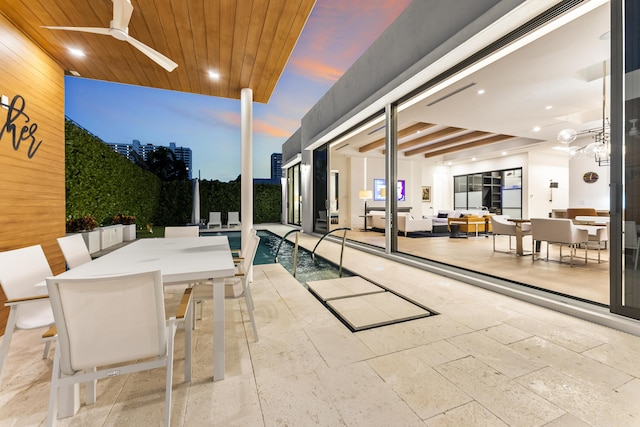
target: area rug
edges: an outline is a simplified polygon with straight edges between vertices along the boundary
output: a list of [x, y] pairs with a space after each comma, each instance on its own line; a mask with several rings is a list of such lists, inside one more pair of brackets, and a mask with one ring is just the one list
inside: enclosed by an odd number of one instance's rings
[[[450, 233], [448, 232], [409, 232], [406, 237], [413, 238], [417, 238], [436, 237], [449, 237]], [[400, 235], [403, 236], [402, 232]]]

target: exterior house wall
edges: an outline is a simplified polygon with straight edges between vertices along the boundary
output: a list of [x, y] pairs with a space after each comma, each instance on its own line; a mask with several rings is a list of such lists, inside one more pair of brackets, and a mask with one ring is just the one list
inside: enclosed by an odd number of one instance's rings
[[[41, 243], [54, 274], [64, 271], [64, 259], [55, 239], [65, 234], [65, 148], [64, 125], [64, 70], [0, 13], [0, 94], [7, 97], [9, 105], [13, 102], [14, 108], [0, 108], [0, 234], [0, 252]], [[0, 329], [3, 334], [7, 313], [0, 312]], [[4, 295], [0, 295], [0, 306], [4, 310]], [[21, 140], [20, 133], [25, 126], [28, 130]]]
[[401, 85], [415, 75], [523, 2], [523, 0], [421, 0], [412, 2], [405, 10], [314, 106], [310, 110], [302, 119], [303, 136], [302, 140], [303, 148], [308, 148], [318, 139], [357, 114], [368, 109], [372, 102], [384, 97], [392, 90]]

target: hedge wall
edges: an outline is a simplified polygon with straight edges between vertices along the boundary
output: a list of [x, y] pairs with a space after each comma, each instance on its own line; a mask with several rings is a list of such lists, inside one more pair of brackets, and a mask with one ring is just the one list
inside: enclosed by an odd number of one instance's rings
[[[67, 119], [66, 124], [66, 209], [67, 217], [80, 217], [90, 214], [94, 216], [99, 224], [110, 224], [113, 217], [120, 213], [135, 216], [138, 228], [148, 224], [161, 225], [183, 225], [191, 222], [192, 200], [192, 180], [163, 182], [151, 172], [145, 171], [114, 151], [99, 139]], [[228, 211], [240, 211], [241, 189], [239, 180], [226, 183], [215, 180], [202, 180], [200, 184], [201, 208], [201, 219], [208, 221], [209, 212], [218, 211], [222, 213], [222, 223], [226, 224]], [[280, 222], [281, 208], [281, 189], [279, 185], [254, 184], [254, 223]]]
[[66, 154], [66, 217], [81, 217], [85, 215], [93, 215], [99, 224], [110, 224], [114, 215], [121, 213], [135, 216], [138, 227], [152, 222], [159, 204], [161, 181], [152, 173], [145, 171], [114, 151], [95, 136], [68, 120], [65, 124]]
[[[192, 203], [192, 181], [187, 181], [162, 182], [160, 202], [154, 224], [161, 225], [183, 225], [191, 221]], [[216, 180], [200, 180], [200, 216], [202, 220], [208, 221], [209, 213], [215, 211], [221, 212], [223, 224], [226, 224], [228, 212], [235, 211], [242, 213], [240, 205], [241, 195], [241, 189], [240, 182], [233, 181], [227, 183]], [[254, 184], [254, 223], [280, 222], [281, 208], [281, 186], [265, 184]]]

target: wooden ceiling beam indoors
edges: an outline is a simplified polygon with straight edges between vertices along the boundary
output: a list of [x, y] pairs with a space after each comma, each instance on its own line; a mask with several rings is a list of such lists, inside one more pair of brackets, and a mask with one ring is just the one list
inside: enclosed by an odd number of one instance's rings
[[515, 136], [503, 135], [496, 135], [489, 137], [468, 143], [451, 147], [445, 149], [429, 152], [424, 155], [425, 158], [428, 158], [446, 154], [453, 152], [469, 149], [475, 148], [486, 145], [511, 139], [516, 138]]
[[[129, 25], [129, 35], [176, 62], [179, 66], [172, 72], [168, 72], [145, 55], [127, 43], [106, 35], [40, 28], [46, 26], [96, 27], [108, 28], [113, 14], [112, 0], [1, 0], [0, 12], [37, 44], [67, 72], [76, 71], [84, 78], [214, 96], [239, 99], [241, 88], [252, 88], [254, 102], [268, 102], [315, 4], [315, 0], [299, 0], [295, 2], [283, 0], [226, 0], [222, 2], [205, 0], [157, 0], [151, 1], [131, 0], [133, 11]], [[86, 55], [83, 59], [71, 56], [68, 51], [69, 46], [84, 50]], [[219, 72], [220, 80], [211, 80], [207, 74], [209, 70]]]
[[438, 139], [465, 131], [465, 129], [454, 127], [448, 127], [426, 135], [398, 145], [398, 151], [403, 151], [423, 144]]
[[490, 134], [489, 132], [479, 131], [472, 131], [472, 132], [462, 135], [457, 136], [446, 140], [407, 151], [403, 154], [406, 156], [411, 156], [444, 147], [468, 141], [473, 140], [486, 136]]
[[[400, 139], [418, 132], [420, 132], [436, 125], [423, 122], [419, 122], [415, 124], [403, 129], [398, 132], [398, 138]], [[359, 148], [359, 152], [363, 153], [380, 147], [385, 145], [385, 138], [382, 138], [367, 144]]]

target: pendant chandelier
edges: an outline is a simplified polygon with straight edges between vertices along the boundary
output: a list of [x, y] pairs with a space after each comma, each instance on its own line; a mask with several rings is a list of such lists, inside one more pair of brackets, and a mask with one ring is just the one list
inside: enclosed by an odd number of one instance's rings
[[602, 126], [597, 128], [586, 130], [579, 133], [573, 129], [565, 129], [559, 132], [556, 139], [562, 144], [569, 145], [576, 140], [578, 136], [588, 134], [592, 136], [593, 142], [581, 147], [570, 146], [568, 150], [570, 158], [578, 158], [585, 155], [593, 158], [599, 166], [608, 166], [610, 163], [610, 128], [606, 114], [606, 61], [603, 61], [602, 96]]

